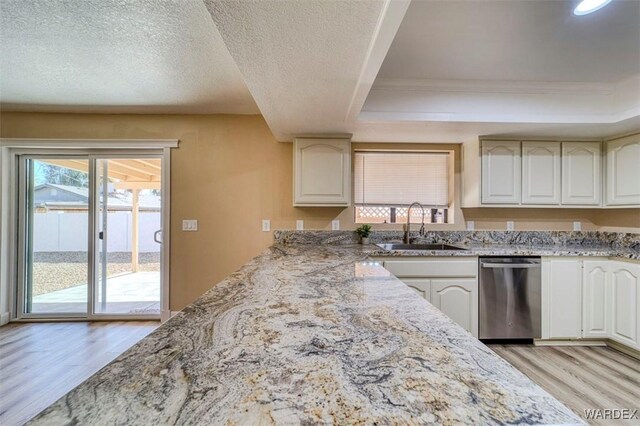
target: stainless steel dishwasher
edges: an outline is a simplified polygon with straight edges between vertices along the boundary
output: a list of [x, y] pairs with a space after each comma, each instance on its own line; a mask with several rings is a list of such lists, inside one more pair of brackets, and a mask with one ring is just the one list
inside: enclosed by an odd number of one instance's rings
[[479, 285], [479, 339], [532, 339], [541, 337], [541, 263], [539, 257], [490, 257], [480, 258]]

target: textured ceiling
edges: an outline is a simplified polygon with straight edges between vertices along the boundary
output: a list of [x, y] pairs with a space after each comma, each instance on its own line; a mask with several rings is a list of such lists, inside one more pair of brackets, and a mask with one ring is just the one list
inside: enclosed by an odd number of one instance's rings
[[383, 78], [469, 80], [496, 80], [564, 82], [617, 82], [640, 73], [640, 1], [614, 1], [603, 9], [587, 16], [573, 16], [572, 11], [576, 0], [530, 1], [418, 1], [412, 2], [378, 75]]
[[[384, 19], [386, 0], [307, 0], [303, 1], [281, 0], [245, 1], [205, 0], [218, 29], [244, 77], [252, 94], [271, 129], [279, 140], [289, 140], [293, 134], [339, 132], [349, 131], [354, 122], [348, 122], [349, 112], [373, 43], [379, 31], [379, 22]], [[398, 26], [407, 7], [399, 14]]]
[[3, 109], [49, 111], [212, 113], [259, 113], [238, 69], [226, 48], [202, 0], [0, 0], [0, 99]]

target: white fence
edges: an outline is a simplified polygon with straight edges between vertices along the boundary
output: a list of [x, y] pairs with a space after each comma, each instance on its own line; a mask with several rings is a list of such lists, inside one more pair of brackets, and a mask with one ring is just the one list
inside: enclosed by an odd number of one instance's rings
[[[34, 229], [33, 236], [34, 252], [87, 251], [88, 239], [88, 213], [58, 212], [34, 213]], [[107, 248], [109, 252], [131, 252], [131, 212], [124, 211], [108, 212]], [[139, 212], [139, 252], [160, 252], [160, 245], [153, 240], [153, 233], [160, 229], [160, 212]]]

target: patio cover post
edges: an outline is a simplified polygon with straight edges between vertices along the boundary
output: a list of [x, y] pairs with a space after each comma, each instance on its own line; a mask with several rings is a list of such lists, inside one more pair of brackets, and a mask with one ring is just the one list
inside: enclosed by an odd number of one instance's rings
[[132, 267], [132, 272], [138, 272], [139, 268], [139, 239], [138, 235], [139, 223], [139, 189], [135, 188], [132, 191], [132, 224], [131, 247], [132, 253], [131, 257]]

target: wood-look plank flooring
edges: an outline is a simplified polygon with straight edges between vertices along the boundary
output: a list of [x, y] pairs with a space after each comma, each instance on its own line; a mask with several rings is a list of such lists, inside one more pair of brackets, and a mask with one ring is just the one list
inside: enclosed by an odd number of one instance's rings
[[[623, 424], [640, 424], [640, 361], [634, 358], [608, 347], [582, 347], [576, 346], [538, 347], [531, 345], [487, 345], [494, 351], [564, 404], [589, 424], [600, 425]], [[637, 409], [639, 418], [632, 420], [586, 420], [585, 409], [608, 409]]]
[[0, 328], [0, 425], [5, 426], [21, 425], [85, 380], [155, 329], [160, 323], [155, 321], [115, 321], [113, 322], [71, 322], [10, 324]]

